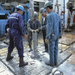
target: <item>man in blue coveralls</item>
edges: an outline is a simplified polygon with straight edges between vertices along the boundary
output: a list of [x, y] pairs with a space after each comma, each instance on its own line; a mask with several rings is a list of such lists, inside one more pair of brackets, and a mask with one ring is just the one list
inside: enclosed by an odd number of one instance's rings
[[[34, 15], [34, 16], [33, 20], [29, 19], [27, 26], [28, 32], [28, 41], [30, 49], [29, 51], [32, 51], [32, 46], [31, 48], [32, 42], [32, 32], [36, 31], [35, 30], [40, 28], [41, 26], [39, 20], [37, 19], [38, 15], [38, 14], [35, 10]], [[39, 31], [39, 30], [38, 29], [38, 31]]]
[[[42, 26], [45, 26], [46, 26], [47, 20], [46, 16], [47, 17], [46, 9], [42, 8], [41, 7], [40, 12], [43, 17], [41, 22]], [[45, 47], [45, 52], [48, 52], [48, 46], [45, 42], [46, 34], [46, 27], [44, 27], [42, 30], [44, 43]]]
[[47, 30], [46, 41], [48, 41], [48, 48], [50, 61], [45, 63], [50, 66], [53, 66], [57, 65], [58, 49], [58, 40], [62, 33], [62, 25], [60, 20], [60, 16], [59, 18], [58, 14], [54, 13], [53, 10], [53, 5], [51, 1], [47, 1], [45, 4], [46, 11], [48, 12], [47, 21]]
[[14, 57], [12, 56], [11, 55], [11, 54], [15, 46], [16, 46], [17, 50], [18, 50], [19, 58], [19, 67], [20, 67], [24, 66], [28, 64], [28, 62], [24, 62], [23, 59], [24, 55], [23, 57], [23, 48], [22, 35], [24, 35], [24, 36], [27, 40], [26, 30], [25, 32], [24, 26], [23, 19], [22, 15], [24, 11], [24, 7], [22, 5], [18, 5], [16, 8], [16, 12], [10, 15], [10, 16], [5, 27], [5, 32], [7, 37], [8, 35], [7, 29], [9, 28], [9, 38], [10, 44], [9, 42], [8, 52], [6, 60], [8, 61], [12, 59]]

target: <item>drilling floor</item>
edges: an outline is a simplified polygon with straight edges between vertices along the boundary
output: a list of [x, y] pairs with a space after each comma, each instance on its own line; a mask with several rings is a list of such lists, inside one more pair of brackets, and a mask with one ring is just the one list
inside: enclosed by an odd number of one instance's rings
[[[19, 68], [18, 64], [19, 66], [19, 60], [18, 56], [17, 51], [13, 51], [12, 55], [14, 56], [14, 59], [10, 60], [12, 61], [7, 62], [6, 59], [6, 55], [5, 55], [0, 58], [3, 63], [15, 74], [13, 75], [46, 75], [50, 73], [52, 69], [53, 68], [55, 67], [48, 66], [44, 63], [49, 60], [49, 56], [48, 53], [42, 51], [44, 51], [44, 45], [39, 43], [38, 46], [38, 53], [37, 51], [38, 57], [35, 58], [31, 58], [32, 55], [34, 55], [34, 51], [30, 52], [28, 52], [29, 48], [24, 49], [24, 61], [28, 61], [28, 65], [24, 67], [20, 68]], [[60, 66], [64, 61], [70, 57], [72, 53], [70, 53], [66, 51], [61, 52], [61, 50], [59, 50], [58, 62], [58, 66]]]
[[[21, 68], [17, 65], [19, 65], [19, 59], [18, 54], [16, 48], [14, 49], [12, 54], [14, 57], [11, 61], [7, 62], [6, 60], [7, 50], [8, 45], [4, 44], [2, 40], [0, 43], [0, 75], [50, 75], [51, 72], [54, 67], [48, 66], [44, 63], [47, 61], [49, 61], [49, 57], [48, 53], [44, 52], [45, 48], [44, 49], [44, 44], [42, 38], [42, 36], [38, 41], [38, 52], [37, 50], [38, 57], [36, 58], [32, 58], [30, 57], [34, 55], [34, 51], [28, 52], [29, 51], [29, 47], [27, 41], [26, 42], [24, 38], [23, 40], [25, 41], [23, 42], [24, 48], [24, 61], [28, 61], [28, 65], [24, 67], [21, 67]], [[75, 56], [75, 43], [73, 42], [74, 43], [67, 44], [63, 44], [59, 43], [59, 49], [58, 60], [58, 64], [57, 68], [64, 73], [62, 74], [65, 75], [75, 75], [75, 60], [74, 62]]]

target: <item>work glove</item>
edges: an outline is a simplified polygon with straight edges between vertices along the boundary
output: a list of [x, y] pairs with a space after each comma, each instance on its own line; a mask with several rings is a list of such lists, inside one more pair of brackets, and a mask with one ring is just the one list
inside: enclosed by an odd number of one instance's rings
[[9, 32], [9, 28], [7, 28], [7, 32]]
[[49, 41], [46, 37], [45, 42], [47, 44], [49, 44]]
[[36, 30], [31, 30], [32, 33], [36, 32], [34, 31]]
[[36, 29], [36, 32], [39, 32], [39, 29]]
[[41, 32], [42, 28], [42, 27], [40, 27], [39, 29]]

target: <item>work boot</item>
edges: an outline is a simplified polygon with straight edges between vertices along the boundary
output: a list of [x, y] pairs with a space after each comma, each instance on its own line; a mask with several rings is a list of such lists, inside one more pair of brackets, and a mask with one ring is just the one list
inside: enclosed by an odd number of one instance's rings
[[45, 52], [48, 52], [48, 49], [45, 49]]
[[11, 57], [11, 53], [8, 53], [7, 56], [6, 61], [8, 61], [14, 58], [13, 57], [12, 55]]
[[46, 65], [54, 67], [54, 64], [48, 63], [50, 62], [45, 62]]
[[32, 51], [31, 47], [30, 50], [27, 52], [31, 52]]
[[19, 60], [19, 67], [21, 67], [29, 64], [27, 63], [29, 62], [24, 62], [23, 59], [23, 57], [20, 57]]
[[55, 66], [58, 66], [57, 62], [55, 62]]

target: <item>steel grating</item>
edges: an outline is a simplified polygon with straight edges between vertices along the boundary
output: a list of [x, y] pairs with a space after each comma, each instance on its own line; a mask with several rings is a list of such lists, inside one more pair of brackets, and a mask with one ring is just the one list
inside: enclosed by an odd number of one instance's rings
[[[38, 53], [40, 56], [40, 58], [37, 58], [33, 59], [32, 60], [31, 55], [33, 55], [33, 51], [31, 52], [24, 52], [24, 57], [25, 55], [24, 60], [24, 61], [28, 61], [29, 64], [27, 66], [20, 68], [18, 67], [19, 61], [18, 55], [17, 52], [14, 56], [14, 59], [8, 62], [7, 63], [6, 58], [1, 58], [1, 61], [5, 64], [6, 64], [7, 67], [16, 75], [43, 75], [41, 74], [45, 75], [51, 72], [51, 71], [53, 67], [48, 66], [44, 63], [47, 61], [49, 61], [49, 57], [48, 53], [44, 52], [46, 53], [43, 53], [44, 49], [44, 45], [40, 44], [38, 46]], [[70, 58], [71, 53], [69, 53], [65, 51], [65, 52], [60, 53], [59, 51], [58, 62], [58, 66], [64, 62], [69, 56]], [[25, 50], [27, 50], [26, 48]]]

